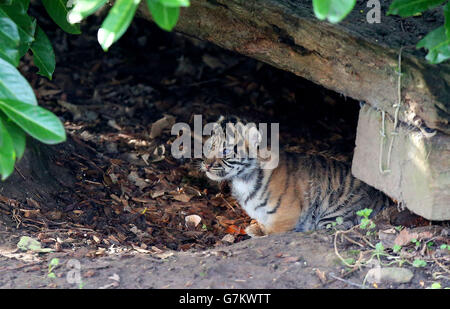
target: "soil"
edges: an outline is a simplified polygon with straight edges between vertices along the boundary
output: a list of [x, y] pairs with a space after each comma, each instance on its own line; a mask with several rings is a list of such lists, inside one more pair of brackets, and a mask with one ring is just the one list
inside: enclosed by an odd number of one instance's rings
[[[96, 34], [101, 18], [94, 16], [88, 19], [81, 36], [66, 35], [44, 19], [38, 7], [32, 9], [53, 43], [57, 57], [57, 67], [52, 81], [38, 76], [31, 57], [26, 57], [20, 68], [35, 89], [40, 105], [53, 111], [64, 123], [69, 138], [65, 144], [49, 147], [29, 140], [27, 152], [16, 168], [16, 173], [0, 186], [0, 288], [350, 288], [360, 288], [369, 269], [380, 264], [371, 255], [377, 242], [382, 241], [389, 253], [382, 261], [387, 264], [389, 257], [405, 260], [405, 266], [413, 271], [414, 278], [406, 284], [386, 283], [372, 285], [365, 283], [365, 287], [398, 288], [427, 288], [435, 281], [449, 287], [449, 253], [440, 246], [449, 244], [448, 223], [429, 222], [406, 211], [393, 210], [377, 222], [377, 227], [370, 236], [358, 228], [338, 238], [336, 227], [314, 233], [289, 233], [250, 240], [243, 230], [251, 221], [231, 196], [227, 185], [209, 182], [196, 167], [196, 160], [175, 160], [170, 153], [170, 145], [176, 137], [169, 133], [172, 121], [193, 124], [193, 115], [202, 114], [204, 123], [214, 121], [222, 114], [235, 114], [255, 122], [279, 122], [282, 148], [289, 151], [319, 153], [350, 163], [352, 157], [359, 103], [280, 70], [176, 33], [167, 33], [144, 21], [135, 21], [124, 37], [105, 54], [96, 41]], [[19, 250], [16, 246], [22, 236], [32, 237], [51, 253]], [[401, 255], [392, 253], [393, 239], [401, 236], [399, 225], [403, 226], [403, 237], [417, 238], [419, 245], [404, 243]], [[75, 283], [65, 277], [75, 270], [81, 274], [81, 282]], [[196, 226], [185, 221], [188, 215], [198, 215], [202, 221]], [[425, 267], [412, 267], [410, 263], [419, 258], [427, 262]], [[362, 267], [343, 265], [352, 256]], [[49, 270], [49, 265], [56, 257], [58, 261], [54, 269]]]

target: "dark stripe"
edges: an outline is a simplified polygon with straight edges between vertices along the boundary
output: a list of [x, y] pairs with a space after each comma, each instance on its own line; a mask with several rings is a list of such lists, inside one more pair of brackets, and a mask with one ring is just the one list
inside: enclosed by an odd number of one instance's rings
[[293, 160], [292, 156], [288, 156], [287, 158], [286, 167], [286, 172], [287, 176], [284, 190], [283, 192], [278, 199], [277, 203], [275, 207], [275, 208], [270, 211], [267, 211], [267, 214], [272, 214], [276, 213], [281, 204], [281, 200], [284, 195], [285, 197], [285, 194], [288, 188], [290, 181], [291, 175], [289, 166], [291, 165], [292, 167]]
[[282, 195], [280, 195], [280, 196], [274, 209], [273, 209], [269, 211], [267, 211], [267, 214], [272, 214], [276, 213], [276, 212], [280, 206], [281, 204]]
[[257, 205], [254, 209], [255, 210], [262, 207], [266, 207], [267, 206], [267, 202], [269, 198], [270, 194], [270, 192], [265, 199], [264, 201]]
[[262, 186], [263, 174], [263, 170], [260, 168], [258, 171], [258, 173], [256, 183], [251, 193], [249, 194], [244, 203], [246, 204], [249, 200], [253, 199], [253, 198], [257, 192], [261, 187]]

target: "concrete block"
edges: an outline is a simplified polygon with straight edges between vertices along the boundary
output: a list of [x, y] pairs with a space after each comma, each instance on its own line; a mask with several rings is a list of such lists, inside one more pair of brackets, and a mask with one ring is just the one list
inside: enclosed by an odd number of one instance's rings
[[[420, 130], [399, 123], [398, 134], [394, 139], [389, 166], [386, 166], [388, 151], [393, 129], [393, 120], [386, 115], [385, 125], [386, 137], [383, 142], [383, 153], [380, 157], [380, 151], [382, 121], [381, 112], [374, 109], [367, 104], [360, 109], [357, 132], [356, 145], [352, 167], [352, 172], [354, 176], [385, 193], [399, 202], [403, 203], [409, 210], [429, 220], [450, 220], [450, 136], [439, 132], [435, 136], [428, 138], [424, 136]], [[382, 174], [379, 166], [381, 157], [383, 168], [391, 171]]]

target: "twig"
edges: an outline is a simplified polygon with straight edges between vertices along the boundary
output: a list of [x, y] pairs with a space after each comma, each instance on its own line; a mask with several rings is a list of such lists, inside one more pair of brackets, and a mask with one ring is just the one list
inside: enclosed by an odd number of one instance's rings
[[343, 279], [334, 275], [333, 273], [329, 273], [328, 275], [333, 278], [342, 282], [346, 283], [346, 284], [358, 287], [362, 289], [366, 288], [365, 286], [345, 279]]

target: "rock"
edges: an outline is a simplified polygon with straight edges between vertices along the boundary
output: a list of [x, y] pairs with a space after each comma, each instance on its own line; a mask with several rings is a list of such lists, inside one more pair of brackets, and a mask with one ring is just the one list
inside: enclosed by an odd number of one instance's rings
[[[412, 212], [429, 220], [441, 221], [450, 219], [450, 209], [448, 202], [450, 198], [450, 176], [448, 172], [450, 168], [450, 135], [439, 133], [429, 139], [419, 130], [412, 130], [402, 123], [397, 129], [398, 133], [395, 137], [391, 150], [390, 164], [387, 164], [389, 149], [393, 136], [394, 125], [392, 119], [387, 116], [384, 124], [386, 135], [383, 144], [383, 149], [380, 156], [380, 133], [383, 123], [380, 112], [366, 104], [361, 108], [359, 116], [355, 149], [352, 166], [352, 174], [357, 178], [383, 192], [403, 205]], [[390, 172], [380, 173], [380, 159], [383, 164], [383, 169], [389, 169]]]
[[394, 267], [390, 267], [382, 268], [379, 267], [370, 269], [366, 276], [367, 282], [371, 283], [406, 283], [410, 282], [414, 275], [410, 270], [406, 268]]

